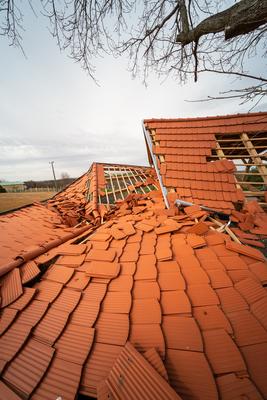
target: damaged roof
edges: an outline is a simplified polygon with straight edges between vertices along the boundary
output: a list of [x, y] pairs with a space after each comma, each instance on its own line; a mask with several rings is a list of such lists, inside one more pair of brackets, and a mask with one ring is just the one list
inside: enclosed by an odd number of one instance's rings
[[[196, 205], [183, 208], [175, 205], [176, 191], [168, 194], [169, 209], [165, 204], [160, 188], [161, 184], [152, 168], [102, 164], [94, 164], [88, 172], [45, 205], [26, 208], [28, 214], [32, 208], [42, 234], [41, 221], [50, 218], [49, 235], [57, 229], [59, 243], [52, 237], [42, 236], [37, 245], [38, 231], [32, 231], [32, 242], [40, 250], [31, 253], [23, 248], [23, 232], [27, 231], [27, 225], [14, 240], [21, 242], [7, 258], [14, 257], [7, 269], [6, 259], [1, 261], [0, 268], [1, 309], [0, 314], [0, 399], [75, 399], [78, 393], [92, 398], [105, 399], [191, 399], [262, 399], [267, 397], [267, 290], [267, 264], [263, 253], [255, 248], [241, 243], [241, 238], [263, 244], [266, 236], [267, 216], [256, 201], [249, 202], [239, 211], [229, 206], [234, 223], [229, 226], [226, 221]], [[11, 242], [0, 237], [3, 256], [6, 242], [12, 249]], [[20, 211], [4, 215], [11, 221]]]

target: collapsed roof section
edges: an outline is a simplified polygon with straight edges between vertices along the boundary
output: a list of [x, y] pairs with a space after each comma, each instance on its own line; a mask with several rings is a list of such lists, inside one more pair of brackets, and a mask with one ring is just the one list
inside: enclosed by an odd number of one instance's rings
[[155, 171], [149, 167], [143, 167], [130, 165], [93, 163], [88, 172], [65, 189], [48, 202], [51, 207], [56, 208], [58, 212], [62, 215], [66, 223], [73, 226], [85, 219], [90, 222], [94, 222], [98, 223], [100, 219], [103, 220], [104, 216], [111, 210], [115, 203], [124, 200], [130, 193], [144, 194], [159, 188]]
[[244, 196], [249, 197], [257, 197], [261, 204], [267, 206], [264, 196], [267, 182], [266, 152], [267, 146], [267, 113], [253, 113], [227, 116], [187, 119], [148, 119], [144, 121], [144, 132], [149, 154], [149, 162], [154, 164], [159, 179], [162, 184], [165, 197], [174, 197], [169, 193], [174, 193], [182, 200], [205, 206], [228, 213], [232, 211], [235, 205], [244, 200]]

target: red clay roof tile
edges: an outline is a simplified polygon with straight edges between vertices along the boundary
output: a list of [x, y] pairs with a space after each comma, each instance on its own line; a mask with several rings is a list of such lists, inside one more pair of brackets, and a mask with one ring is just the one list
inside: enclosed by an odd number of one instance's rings
[[10, 362], [18, 352], [25, 342], [30, 334], [31, 326], [21, 323], [16, 320], [9, 328], [0, 338], [0, 359], [6, 362]]
[[21, 398], [20, 397], [16, 395], [16, 393], [11, 390], [3, 381], [0, 381], [0, 399], [3, 400], [21, 400]]
[[0, 336], [4, 333], [14, 320], [17, 314], [18, 310], [10, 308], [4, 308], [0, 313]]
[[233, 328], [234, 332], [234, 337], [236, 342], [240, 347], [259, 343], [267, 342], [267, 333], [259, 321], [252, 315], [250, 311], [246, 310], [236, 312], [228, 313], [227, 316]]
[[230, 323], [221, 308], [217, 306], [205, 306], [201, 307], [193, 307], [193, 314], [200, 327], [202, 331], [206, 330], [215, 329], [223, 329], [230, 334], [232, 334], [233, 330]]
[[78, 364], [83, 365], [90, 351], [94, 338], [95, 330], [86, 326], [77, 325], [71, 321], [67, 326], [63, 333], [57, 341], [54, 346], [56, 349], [56, 354], [58, 358]]
[[161, 311], [159, 303], [157, 299], [153, 298], [137, 298], [139, 299], [134, 298], [130, 315], [132, 323], [137, 324], [154, 324], [161, 323]]
[[217, 377], [216, 381], [218, 386], [219, 392], [222, 400], [235, 400], [245, 398], [258, 400], [262, 400], [262, 397], [256, 387], [251, 381], [251, 380], [246, 377], [239, 377], [235, 374], [227, 374], [222, 376]]
[[267, 297], [267, 294], [263, 287], [259, 283], [252, 279], [248, 278], [245, 279], [235, 284], [235, 287], [238, 291], [251, 306], [254, 302], [255, 302], [263, 298]]
[[165, 342], [162, 330], [160, 324], [139, 324], [131, 323], [130, 330], [130, 336], [129, 340], [135, 347], [139, 352], [144, 352], [153, 347], [158, 351], [162, 358], [166, 357], [165, 356]]
[[61, 283], [65, 284], [66, 283], [69, 281], [74, 273], [74, 269], [69, 267], [67, 267], [60, 265], [54, 265], [50, 267], [43, 277], [43, 279], [47, 279], [47, 280]]
[[100, 309], [100, 303], [96, 302], [90, 301], [85, 297], [84, 296], [77, 306], [71, 316], [71, 320], [74, 324], [86, 327], [92, 327], [94, 324], [98, 316]]
[[31, 301], [34, 296], [36, 292], [36, 289], [32, 288], [25, 287], [23, 290], [23, 295], [19, 297], [19, 299], [14, 302], [9, 307], [20, 311], [25, 308], [30, 301]]
[[38, 323], [45, 313], [50, 303], [46, 302], [37, 300], [33, 300], [19, 315], [17, 318], [17, 321], [23, 324], [32, 326], [31, 327], [31, 328], [35, 326]]
[[10, 364], [5, 371], [3, 376], [6, 382], [10, 385], [12, 385], [19, 394], [24, 397], [29, 397], [41, 380], [45, 373], [53, 356], [55, 349], [34, 339], [31, 338], [22, 350]]
[[50, 303], [54, 301], [61, 291], [63, 287], [63, 284], [56, 282], [46, 280], [42, 280], [42, 281], [35, 284], [34, 287], [37, 291], [36, 296], [35, 294], [35, 299], [44, 302], [48, 302]]
[[18, 268], [15, 268], [0, 279], [1, 293], [1, 308], [6, 306], [10, 304], [16, 300], [22, 295], [23, 291], [21, 280], [20, 273]]
[[[203, 344], [201, 335], [197, 324], [194, 318], [174, 315], [163, 316], [162, 328], [166, 342], [167, 349], [189, 350], [194, 351], [203, 351]], [[187, 333], [190, 332], [190, 335]]]
[[234, 287], [229, 287], [227, 288], [217, 289], [216, 292], [220, 300], [221, 306], [224, 312], [226, 313], [233, 312], [241, 310], [245, 310], [249, 308], [248, 304], [245, 300]]
[[156, 281], [144, 280], [137, 280], [139, 281], [135, 281], [133, 289], [132, 294], [133, 299], [149, 299], [153, 298], [159, 300], [160, 298], [160, 289], [158, 284]]
[[168, 381], [168, 376], [167, 371], [163, 362], [156, 349], [154, 348], [152, 348], [143, 353], [143, 356], [158, 373], [167, 381]]
[[177, 290], [185, 290], [185, 281], [179, 269], [178, 264], [177, 266], [177, 272], [163, 272], [159, 273], [158, 278], [158, 283], [162, 291]]
[[78, 303], [80, 299], [81, 295], [81, 293], [75, 290], [72, 290], [67, 288], [63, 288], [62, 292], [60, 294], [53, 303], [51, 307], [70, 313], [74, 310]]
[[198, 399], [216, 400], [218, 399], [218, 395], [215, 381], [209, 365], [203, 353], [200, 352], [169, 349], [167, 351], [165, 363], [170, 381], [175, 390], [185, 399]]
[[75, 398], [78, 391], [80, 380], [81, 373], [82, 369], [81, 366], [65, 360], [60, 359], [55, 356], [52, 361], [47, 372], [41, 382], [38, 386], [34, 393], [31, 397], [32, 400], [55, 399], [60, 395], [63, 399], [70, 400]]
[[86, 261], [105, 261], [110, 262], [114, 261], [114, 260], [116, 256], [116, 252], [114, 249], [110, 248], [106, 250], [100, 250], [94, 249], [90, 250], [86, 257]]
[[220, 304], [220, 302], [216, 293], [215, 290], [213, 290], [209, 284], [202, 284], [198, 285], [190, 285], [188, 288], [187, 293], [190, 299], [193, 306], [201, 306], [216, 305]]
[[108, 292], [106, 295], [101, 307], [103, 311], [111, 313], [129, 313], [131, 307], [132, 301], [131, 294], [128, 292]]
[[96, 322], [95, 327], [95, 335], [96, 333], [95, 341], [98, 343], [102, 343], [116, 345], [125, 345], [128, 337], [129, 331], [129, 319], [128, 315], [124, 314], [117, 314], [102, 312]]
[[259, 320], [266, 330], [267, 330], [267, 316], [266, 312], [267, 306], [267, 298], [265, 297], [264, 297], [251, 305], [251, 310], [252, 312], [258, 320]]
[[83, 271], [85, 272], [87, 276], [91, 277], [108, 278], [113, 278], [117, 277], [120, 271], [120, 264], [116, 262], [100, 261], [93, 261], [89, 262], [85, 262], [82, 266]]
[[165, 291], [161, 292], [161, 303], [162, 311], [164, 315], [175, 314], [190, 314], [191, 312], [191, 305], [188, 297], [185, 291], [181, 290], [176, 290], [174, 291]]
[[202, 331], [203, 336], [205, 349], [205, 353], [212, 367], [214, 374], [219, 374], [235, 372], [241, 372], [246, 370], [246, 366], [241, 354], [238, 348], [232, 340], [229, 334], [223, 329], [212, 330]]
[[66, 285], [66, 287], [76, 290], [82, 291], [88, 284], [90, 280], [90, 277], [86, 276], [87, 275], [83, 272], [75, 271], [74, 274], [71, 279]]
[[97, 385], [107, 377], [115, 361], [119, 355], [123, 348], [124, 347], [113, 345], [108, 345], [100, 343], [94, 343], [89, 357], [85, 365], [83, 373], [81, 382], [80, 393], [84, 394], [88, 396], [92, 396], [96, 397], [96, 393]]
[[40, 340], [52, 345], [55, 344], [54, 343], [62, 332], [66, 325], [69, 315], [67, 312], [64, 312], [55, 308], [50, 308], [42, 319], [35, 328], [33, 332], [34, 335], [37, 340]]
[[230, 287], [233, 286], [233, 283], [226, 272], [222, 270], [216, 269], [214, 270], [208, 270], [207, 273], [210, 279], [211, 285], [213, 289], [218, 289], [226, 287]]
[[234, 252], [236, 252], [250, 257], [260, 261], [264, 261], [264, 257], [262, 253], [258, 250], [251, 247], [240, 244], [235, 242], [230, 241], [226, 243], [226, 248]]
[[[120, 354], [109, 374], [106, 380], [109, 389], [114, 397], [119, 400], [124, 400], [128, 395], [129, 389], [134, 399], [143, 399], [145, 394], [145, 399], [154, 399], [161, 400], [162, 398], [172, 400], [180, 398], [164, 379], [157, 372], [135, 348], [128, 342]], [[135, 385], [137, 381], [139, 384]]]
[[34, 261], [29, 261], [21, 266], [20, 269], [21, 280], [23, 285], [26, 284], [38, 276], [40, 272], [40, 270]]
[[260, 343], [262, 344], [257, 344], [249, 346], [242, 347], [242, 353], [245, 359], [248, 369], [250, 376], [261, 393], [264, 399], [267, 397], [267, 367], [266, 363], [267, 355], [267, 343]]

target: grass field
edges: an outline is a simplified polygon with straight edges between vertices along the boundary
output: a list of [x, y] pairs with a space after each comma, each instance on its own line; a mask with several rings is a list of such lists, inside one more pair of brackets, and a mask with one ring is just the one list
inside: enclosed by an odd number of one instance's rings
[[52, 192], [48, 191], [50, 192], [30, 192], [8, 193], [0, 193], [0, 212], [11, 210], [22, 206], [30, 204], [37, 201], [40, 201], [48, 199], [53, 196], [56, 192]]

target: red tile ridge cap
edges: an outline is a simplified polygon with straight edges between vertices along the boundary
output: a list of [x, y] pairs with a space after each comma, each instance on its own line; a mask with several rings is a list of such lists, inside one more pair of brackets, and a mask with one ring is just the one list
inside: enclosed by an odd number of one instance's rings
[[170, 118], [152, 118], [144, 119], [143, 121], [146, 125], [146, 123], [155, 122], [180, 122], [178, 121], [185, 122], [189, 121], [210, 120], [216, 120], [227, 119], [245, 117], [253, 117], [257, 116], [267, 118], [267, 112], [262, 111], [264, 112], [249, 113], [245, 113], [229, 114], [213, 116], [194, 117]]
[[91, 226], [86, 225], [82, 227], [75, 230], [75, 232], [69, 233], [60, 238], [47, 243], [45, 245], [37, 246], [33, 249], [27, 252], [22, 253], [16, 256], [14, 260], [7, 264], [0, 265], [0, 277], [13, 269], [13, 268], [18, 267], [22, 264], [27, 261], [27, 262], [45, 253], [55, 247], [81, 234], [87, 230], [91, 229]]

